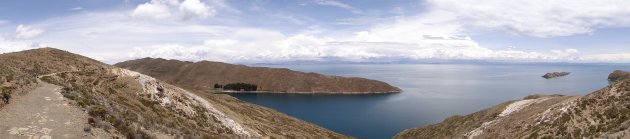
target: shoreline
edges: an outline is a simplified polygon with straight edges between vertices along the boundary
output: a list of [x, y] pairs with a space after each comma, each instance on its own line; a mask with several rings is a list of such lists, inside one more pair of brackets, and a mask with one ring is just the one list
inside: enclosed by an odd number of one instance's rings
[[378, 92], [284, 92], [264, 91], [220, 91], [214, 90], [210, 93], [217, 94], [295, 94], [314, 95], [320, 94], [325, 95], [364, 95], [383, 94], [396, 94], [404, 92], [402, 91], [398, 91]]

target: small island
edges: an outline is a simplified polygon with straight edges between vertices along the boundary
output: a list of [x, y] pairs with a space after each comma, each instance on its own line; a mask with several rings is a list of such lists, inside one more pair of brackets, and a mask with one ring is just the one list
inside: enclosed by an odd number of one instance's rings
[[565, 76], [570, 74], [570, 72], [550, 72], [552, 73], [547, 73], [541, 77], [548, 79], [559, 77]]

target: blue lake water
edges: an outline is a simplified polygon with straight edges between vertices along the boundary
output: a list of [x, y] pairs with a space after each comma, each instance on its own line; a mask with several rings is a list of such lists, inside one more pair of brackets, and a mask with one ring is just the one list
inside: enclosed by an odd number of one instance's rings
[[[271, 108], [342, 134], [368, 139], [372, 138], [379, 139], [390, 138], [404, 129], [437, 123], [452, 115], [465, 115], [510, 100], [520, 99], [531, 94], [547, 94], [584, 95], [608, 85], [607, 77], [609, 73], [616, 69], [630, 69], [629, 65], [581, 64], [563, 64], [559, 65], [543, 64], [368, 64], [364, 65], [352, 64], [348, 65], [338, 64], [329, 65], [254, 65], [259, 66], [287, 68], [298, 71], [311, 72], [333, 75], [363, 77], [387, 82], [402, 89], [403, 93], [384, 95], [328, 95], [266, 94], [231, 94], [239, 99]], [[540, 78], [543, 74], [554, 71], [567, 71], [572, 73], [568, 76], [551, 79]]]

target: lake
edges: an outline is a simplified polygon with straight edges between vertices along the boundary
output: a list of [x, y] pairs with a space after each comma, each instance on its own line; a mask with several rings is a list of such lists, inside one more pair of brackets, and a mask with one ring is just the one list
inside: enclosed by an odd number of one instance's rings
[[[403, 93], [376, 95], [348, 95], [276, 94], [230, 94], [239, 99], [274, 109], [287, 114], [318, 125], [336, 132], [360, 138], [373, 139], [390, 138], [404, 129], [438, 123], [451, 115], [464, 115], [490, 107], [506, 101], [520, 99], [531, 94], [547, 94], [584, 95], [602, 88], [608, 85], [607, 75], [616, 69], [630, 69], [629, 65], [603, 64], [346, 64], [318, 64], [316, 65], [253, 65], [258, 66], [286, 68], [306, 72], [313, 72], [331, 75], [362, 77], [384, 81], [402, 89]], [[551, 71], [563, 71], [572, 72], [568, 76], [551, 79], [545, 79], [540, 76]]]

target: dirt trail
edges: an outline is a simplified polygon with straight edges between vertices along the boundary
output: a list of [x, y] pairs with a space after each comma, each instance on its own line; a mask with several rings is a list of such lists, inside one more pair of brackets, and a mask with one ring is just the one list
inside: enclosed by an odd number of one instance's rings
[[70, 105], [60, 92], [60, 87], [49, 83], [40, 82], [35, 89], [24, 95], [14, 97], [9, 104], [0, 109], [0, 138], [5, 139], [20, 139], [24, 138], [33, 139], [70, 138], [95, 138], [93, 134], [89, 132], [85, 132], [84, 128], [89, 126], [87, 122], [88, 115], [76, 106]]

